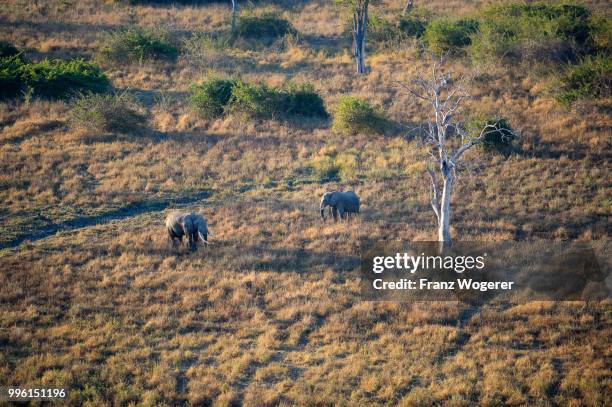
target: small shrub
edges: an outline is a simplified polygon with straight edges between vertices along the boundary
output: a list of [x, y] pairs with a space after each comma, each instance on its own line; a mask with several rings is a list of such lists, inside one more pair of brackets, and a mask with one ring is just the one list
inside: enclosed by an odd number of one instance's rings
[[517, 137], [514, 131], [506, 119], [490, 118], [481, 118], [472, 119], [466, 124], [466, 128], [471, 135], [478, 136], [483, 129], [487, 126], [495, 126], [485, 131], [484, 139], [479, 145], [480, 149], [485, 152], [499, 154], [508, 157], [514, 150], [513, 144]]
[[53, 98], [63, 98], [71, 96], [75, 92], [106, 92], [110, 87], [110, 82], [97, 66], [79, 59], [73, 60], [48, 59], [38, 62], [27, 62], [22, 59], [20, 54], [0, 59], [0, 92], [3, 97], [15, 97], [21, 92], [27, 92], [32, 95]]
[[212, 79], [199, 85], [192, 85], [189, 101], [194, 110], [206, 117], [211, 118], [220, 116], [226, 112], [245, 114], [252, 117], [264, 118], [288, 116], [327, 117], [327, 113], [322, 99], [311, 84], [291, 84], [284, 88], [269, 87], [264, 84], [252, 83], [230, 79]]
[[142, 29], [131, 28], [106, 34], [105, 38], [102, 40], [98, 54], [98, 58], [105, 62], [123, 63], [127, 62], [132, 63], [136, 62], [140, 63], [151, 60], [175, 60], [179, 52], [177, 46], [170, 41], [168, 36], [165, 32], [149, 29]]
[[235, 85], [232, 90], [232, 96], [229, 107], [230, 111], [234, 113], [242, 113], [254, 117], [269, 118], [280, 112], [282, 108], [283, 94], [276, 88], [271, 88], [263, 84], [258, 84], [239, 81]]
[[355, 97], [347, 96], [343, 96], [335, 108], [332, 129], [337, 132], [345, 134], [370, 133], [383, 134], [387, 126], [387, 120], [383, 112], [379, 111], [363, 100]]
[[236, 113], [243, 113], [253, 117], [269, 118], [275, 116], [296, 115], [314, 117], [327, 117], [327, 115], [322, 98], [316, 93], [313, 86], [309, 84], [292, 85], [284, 89], [267, 86], [263, 84], [256, 84], [244, 82], [239, 82], [232, 88], [232, 97], [229, 103], [229, 111]]
[[26, 88], [32, 90], [33, 95], [54, 98], [64, 98], [69, 97], [76, 92], [89, 92], [98, 93], [107, 91], [110, 87], [110, 83], [107, 78], [96, 65], [90, 63], [80, 59], [70, 60], [64, 60], [56, 59], [50, 60], [46, 59], [36, 63], [26, 63], [21, 66], [22, 79]]
[[562, 104], [568, 105], [579, 99], [587, 97], [599, 98], [610, 97], [612, 93], [612, 59], [609, 57], [603, 57], [587, 57], [578, 64], [569, 66], [561, 76], [559, 83], [559, 90], [555, 98]]
[[72, 103], [71, 116], [71, 125], [75, 128], [80, 128], [95, 132], [131, 134], [141, 131], [146, 125], [146, 116], [142, 113], [142, 109], [138, 104], [133, 97], [126, 93], [119, 94], [82, 94], [75, 98]]
[[421, 38], [425, 32], [426, 28], [426, 21], [422, 20], [417, 17], [409, 16], [402, 16], [399, 20], [398, 25], [399, 29], [405, 36], [415, 38]]
[[205, 118], [212, 118], [221, 116], [224, 112], [232, 96], [232, 90], [236, 84], [236, 80], [226, 79], [219, 79], [215, 78], [198, 85], [191, 85], [190, 92], [189, 102], [193, 109]]
[[465, 19], [456, 21], [448, 20], [435, 20], [428, 25], [424, 33], [423, 37], [426, 44], [430, 50], [437, 54], [441, 54], [447, 52], [454, 53], [471, 44], [471, 40], [470, 36], [478, 30], [478, 24], [477, 20]]
[[321, 97], [315, 90], [313, 85], [309, 84], [302, 84], [298, 85], [290, 85], [286, 92], [284, 105], [287, 107], [284, 109], [286, 114], [312, 117], [318, 117], [327, 118], [328, 114], [325, 108], [323, 99]]
[[256, 38], [271, 37], [276, 38], [291, 34], [296, 32], [289, 21], [279, 15], [281, 14], [274, 12], [267, 12], [259, 14], [252, 14], [240, 15], [237, 20], [236, 30], [236, 34], [244, 38]]

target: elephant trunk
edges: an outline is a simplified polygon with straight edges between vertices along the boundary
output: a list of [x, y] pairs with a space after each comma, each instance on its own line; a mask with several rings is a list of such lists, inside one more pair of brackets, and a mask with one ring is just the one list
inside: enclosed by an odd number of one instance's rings
[[323, 220], [325, 219], [325, 215], [324, 214], [325, 210], [324, 206], [321, 206], [320, 209], [320, 213]]

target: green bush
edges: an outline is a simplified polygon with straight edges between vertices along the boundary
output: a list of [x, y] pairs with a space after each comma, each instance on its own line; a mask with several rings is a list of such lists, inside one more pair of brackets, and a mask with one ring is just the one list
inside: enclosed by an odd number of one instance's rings
[[398, 25], [399, 29], [405, 36], [410, 37], [417, 38], [421, 38], [425, 32], [426, 28], [426, 23], [425, 21], [413, 16], [402, 16], [399, 20]]
[[178, 47], [170, 41], [166, 32], [150, 29], [127, 28], [128, 29], [107, 33], [101, 42], [98, 54], [98, 58], [104, 62], [124, 63], [127, 62], [132, 63], [136, 62], [141, 63], [145, 61], [156, 60], [175, 60], [179, 53]]
[[587, 97], [597, 98], [602, 97], [610, 97], [612, 93], [612, 58], [600, 56], [598, 57], [587, 57], [578, 64], [569, 66], [561, 76], [559, 80], [559, 89], [556, 98], [562, 104], [568, 105], [579, 99]]
[[23, 63], [19, 55], [13, 55], [15, 56], [0, 58], [0, 97], [2, 98], [13, 97], [19, 94], [23, 86], [23, 82], [21, 76], [21, 70]]
[[289, 21], [282, 17], [281, 17], [279, 13], [271, 12], [266, 12], [259, 14], [250, 14], [240, 15], [237, 20], [236, 30], [236, 34], [244, 38], [256, 38], [273, 37], [273, 38], [285, 36], [285, 35], [295, 33], [295, 30]]
[[336, 107], [334, 112], [332, 129], [337, 132], [345, 134], [370, 133], [382, 134], [386, 129], [388, 122], [383, 112], [379, 111], [363, 100], [355, 97], [347, 96], [343, 96], [340, 100]]
[[445, 52], [454, 53], [471, 44], [471, 40], [470, 36], [478, 30], [478, 21], [470, 19], [464, 19], [462, 20], [435, 20], [428, 25], [423, 36], [424, 41], [430, 50], [437, 54], [447, 53]]
[[193, 109], [203, 116], [209, 118], [220, 117], [225, 111], [225, 109], [232, 96], [232, 90], [236, 84], [235, 80], [214, 78], [199, 85], [192, 85], [190, 91], [189, 102]]
[[483, 141], [478, 144], [481, 150], [485, 152], [499, 154], [508, 157], [515, 149], [513, 144], [517, 137], [514, 131], [505, 118], [484, 118], [480, 117], [467, 122], [466, 127], [469, 134], [475, 137], [479, 136], [481, 132], [487, 126], [494, 126], [484, 130], [485, 134]]
[[285, 99], [283, 103], [285, 107], [285, 113], [292, 115], [327, 118], [328, 114], [325, 108], [324, 102], [320, 95], [315, 90], [313, 85], [309, 84], [301, 84], [299, 85], [291, 85], [284, 91], [285, 95]]
[[133, 134], [142, 130], [146, 125], [146, 118], [138, 104], [133, 97], [126, 93], [119, 94], [82, 94], [78, 96], [73, 100], [70, 114], [72, 127], [84, 129], [94, 132], [110, 133]]
[[477, 60], [505, 59], [562, 62], [575, 59], [577, 53], [587, 53], [593, 50], [594, 44], [591, 31], [590, 14], [588, 8], [580, 5], [533, 3], [529, 4], [519, 3], [490, 6], [484, 9], [480, 16], [480, 24], [478, 32], [473, 35], [470, 50], [472, 57]]
[[62, 60], [58, 59], [50, 60], [46, 59], [39, 62], [29, 62], [22, 60], [20, 54], [0, 59], [0, 75], [1, 93], [3, 97], [15, 97], [21, 92], [27, 92], [34, 96], [39, 96], [53, 98], [66, 98], [79, 91], [98, 92], [106, 92], [110, 87], [110, 82], [97, 66], [79, 59], [71, 60]]
[[283, 97], [282, 93], [279, 89], [269, 87], [263, 84], [251, 83], [238, 81], [233, 88], [229, 108], [232, 113], [242, 113], [253, 117], [268, 118], [282, 112], [282, 107]]
[[291, 84], [282, 88], [270, 87], [264, 84], [246, 82], [229, 79], [211, 79], [199, 85], [192, 85], [189, 101], [194, 110], [203, 116], [211, 118], [220, 116], [226, 112], [245, 114], [252, 117], [264, 118], [294, 116], [324, 117], [328, 116], [322, 99], [311, 84]]
[[65, 98], [70, 96], [76, 92], [82, 92], [86, 91], [91, 92], [98, 93], [107, 91], [110, 87], [110, 83], [107, 78], [96, 65], [90, 63], [80, 59], [68, 60], [55, 59], [51, 60], [46, 59], [36, 63], [26, 63], [22, 65], [21, 71], [25, 87], [32, 90], [33, 95], [54, 98]]

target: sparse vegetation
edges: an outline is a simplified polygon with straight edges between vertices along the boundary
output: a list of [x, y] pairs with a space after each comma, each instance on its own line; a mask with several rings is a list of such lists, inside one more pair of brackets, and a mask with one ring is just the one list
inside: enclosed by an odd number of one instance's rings
[[558, 84], [558, 90], [556, 96], [557, 100], [563, 104], [568, 105], [580, 99], [588, 97], [597, 98], [604, 98], [612, 96], [612, 59], [609, 57], [587, 57], [578, 64], [569, 66], [561, 75]]
[[571, 61], [580, 53], [589, 52], [593, 46], [589, 22], [590, 13], [588, 8], [580, 5], [533, 3], [527, 4], [515, 3], [504, 5], [493, 5], [486, 8], [481, 14], [478, 32], [474, 34], [470, 51], [474, 60], [496, 60], [502, 58], [512, 61], [544, 61], [550, 63]]
[[160, 60], [175, 60], [179, 53], [178, 47], [171, 41], [167, 33], [164, 30], [154, 29], [127, 28], [127, 29], [106, 33], [99, 46], [98, 57], [102, 62], [119, 63], [142, 63], [147, 61]]
[[264, 12], [262, 13], [248, 13], [240, 15], [237, 20], [236, 33], [239, 36], [245, 38], [276, 38], [295, 33], [296, 31], [288, 20], [284, 18], [277, 12]]
[[388, 124], [387, 120], [384, 114], [381, 110], [376, 109], [367, 102], [359, 98], [350, 96], [343, 96], [338, 103], [335, 108], [333, 116], [333, 130], [340, 133], [346, 134], [365, 133], [382, 134], [385, 130]]
[[147, 122], [141, 106], [139, 106], [135, 99], [127, 93], [116, 93], [114, 94], [82, 94], [78, 96], [72, 101], [70, 123], [75, 128], [84, 129], [90, 132], [107, 133], [134, 134], [142, 131], [145, 127]]

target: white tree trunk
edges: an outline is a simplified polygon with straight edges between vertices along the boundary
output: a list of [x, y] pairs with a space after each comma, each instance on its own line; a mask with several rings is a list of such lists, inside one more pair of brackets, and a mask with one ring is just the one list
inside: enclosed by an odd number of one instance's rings
[[451, 172], [444, 175], [443, 187], [439, 214], [440, 214], [438, 222], [438, 241], [446, 243], [451, 243], [450, 226], [450, 205], [454, 180]]
[[231, 29], [232, 33], [235, 32], [236, 26], [236, 22], [237, 6], [236, 1], [238, 0], [231, 0], [232, 5], [231, 24]]

